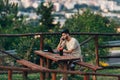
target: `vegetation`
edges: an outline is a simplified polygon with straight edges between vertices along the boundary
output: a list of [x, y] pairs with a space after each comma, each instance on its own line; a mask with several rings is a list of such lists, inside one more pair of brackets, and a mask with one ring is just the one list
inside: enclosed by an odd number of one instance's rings
[[[26, 80], [39, 80], [39, 75], [41, 74], [37, 73], [33, 74], [35, 73], [30, 74], [28, 75], [28, 79]], [[115, 77], [111, 77], [103, 76], [105, 77], [101, 76], [99, 76], [98, 75], [97, 80], [102, 80], [100, 79], [105, 80], [117, 80], [117, 78]], [[24, 80], [22, 74], [13, 74], [13, 80]], [[69, 80], [83, 80], [83, 76], [76, 75], [73, 79], [73, 77], [68, 77]], [[7, 78], [9, 77], [5, 74], [0, 74], [1, 77], [0, 78], [2, 80], [9, 80]], [[106, 73], [107, 71], [113, 73], [118, 72], [118, 70], [112, 71], [114, 70], [110, 71], [107, 70]], [[60, 73], [57, 77], [57, 80], [60, 80], [61, 76], [61, 75]], [[49, 79], [45, 79], [47, 80], [51, 80], [50, 77]], [[89, 80], [92, 80], [92, 76], [91, 79]], [[104, 70], [104, 72], [105, 72], [105, 71]]]
[[[19, 10], [18, 8], [18, 4], [12, 3], [7, 2], [10, 0], [1, 0], [0, 2], [0, 6], [3, 6], [1, 7], [0, 8], [0, 33], [5, 34], [14, 34], [31, 33], [46, 32], [52, 31], [57, 24], [53, 24], [53, 20], [54, 20], [53, 16], [51, 14], [53, 9], [53, 5], [52, 3], [48, 3], [47, 6], [42, 5], [45, 3], [41, 3], [37, 10], [36, 11], [38, 12], [36, 12], [40, 17], [41, 15], [41, 18], [38, 23], [37, 26], [33, 26], [33, 24], [29, 24], [29, 21], [26, 21], [27, 16], [21, 15], [17, 15]], [[39, 40], [40, 39], [35, 39], [34, 36], [30, 36], [32, 37], [22, 37], [18, 38], [14, 37], [9, 37], [11, 38], [6, 37], [0, 38], [0, 49], [8, 50], [12, 50], [15, 49], [21, 58], [24, 58], [28, 60], [32, 61], [36, 60], [34, 59], [34, 55], [33, 51], [36, 49], [39, 49], [39, 47], [38, 43], [40, 43]], [[50, 37], [46, 36], [48, 37], [44, 40], [48, 43], [50, 43], [52, 40], [47, 39]], [[34, 20], [29, 20], [32, 21]], [[41, 23], [43, 24], [40, 24]]]
[[40, 26], [41, 24], [43, 28], [43, 32], [45, 29], [45, 31], [51, 29], [53, 29], [55, 25], [54, 23], [53, 25], [53, 21], [54, 19], [51, 12], [52, 12], [53, 8], [53, 4], [51, 3], [46, 3], [42, 2], [37, 9], [37, 14], [42, 16], [41, 17], [41, 18], [39, 22], [40, 22]]
[[[26, 17], [26, 16], [21, 15], [19, 16], [17, 15], [18, 11], [18, 5], [13, 3], [9, 4], [8, 1], [9, 0], [1, 0], [0, 5], [0, 33], [4, 33], [4, 34], [8, 33], [12, 34], [25, 33], [29, 33], [48, 32], [57, 32], [61, 30], [58, 23], [57, 24], [53, 24], [54, 20], [52, 13], [53, 9], [53, 4], [51, 3], [46, 3], [42, 2], [36, 10], [36, 12], [40, 18], [38, 21], [37, 26], [33, 26], [32, 24], [27, 24]], [[99, 13], [94, 13], [92, 10], [88, 9], [81, 9], [82, 11], [82, 13], [79, 12], [74, 15], [66, 21], [64, 26], [62, 27], [65, 28], [69, 28], [71, 32], [91, 32], [102, 33], [106, 33], [110, 32], [112, 33], [116, 33], [116, 27], [117, 23], [112, 20], [110, 20], [106, 17], [104, 17]], [[33, 61], [35, 60], [34, 57], [35, 56], [33, 52], [35, 49], [39, 49], [39, 44], [38, 46], [39, 40], [40, 39], [35, 39], [34, 36], [30, 36], [32, 37], [23, 37], [17, 38], [13, 37], [11, 38], [3, 37], [5, 38], [0, 38], [0, 48], [5, 50], [16, 49], [19, 54], [21, 58], [25, 58], [25, 59]], [[82, 46], [82, 53], [85, 57], [85, 60], [88, 61], [93, 61], [94, 57], [95, 57], [94, 50], [94, 46], [90, 46], [93, 45], [94, 45], [94, 41], [91, 41], [91, 42]], [[48, 36], [44, 36], [45, 40], [44, 39], [45, 44], [50, 45], [54, 48], [56, 47], [59, 40], [60, 39], [55, 37], [60, 37], [61, 36], [54, 36], [54, 37]], [[90, 36], [85, 36], [80, 35], [82, 36], [75, 36], [79, 41], [80, 42], [81, 42], [88, 38]], [[100, 44], [105, 41], [110, 40], [112, 40], [112, 38], [104, 37], [100, 37], [99, 40]], [[106, 49], [102, 50], [100, 50], [100, 55], [107, 55], [103, 53], [105, 53]], [[116, 39], [115, 36], [114, 39]]]
[[110, 21], [107, 17], [103, 17], [100, 13], [96, 13], [96, 15], [92, 10], [88, 9], [84, 9], [83, 11], [82, 9], [82, 14], [80, 13], [79, 12], [74, 15], [69, 19], [67, 20], [64, 26], [64, 27], [69, 28], [70, 28], [71, 31], [80, 32], [93, 32], [106, 33], [110, 33], [108, 32], [115, 33], [116, 31], [116, 27], [115, 29], [116, 25], [112, 22], [114, 21]]
[[[47, 5], [43, 3], [42, 2], [36, 10], [36, 13], [41, 17], [39, 20], [35, 20], [38, 21], [38, 22], [36, 26], [31, 25], [33, 24], [26, 23], [30, 21], [26, 21], [26, 16], [21, 15], [19, 16], [17, 15], [18, 11], [18, 4], [11, 3], [10, 5], [8, 2], [8, 0], [0, 0], [0, 34], [14, 34], [29, 33], [48, 32], [57, 32], [61, 30], [61, 28], [59, 28], [59, 24], [53, 24], [54, 20], [52, 13], [53, 9], [53, 4], [51, 3], [47, 3]], [[99, 13], [95, 13], [91, 10], [89, 9], [85, 9], [87, 10], [82, 10], [82, 13], [79, 12], [74, 15], [65, 22], [65, 24], [62, 29], [65, 28], [71, 29], [69, 30], [72, 32], [87, 32], [106, 33], [116, 33], [116, 26], [117, 26], [116, 22], [106, 17], [104, 17]], [[34, 38], [34, 36], [29, 36], [31, 37], [4, 37], [0, 38], [0, 49], [8, 50], [15, 49], [20, 57], [31, 61], [33, 62], [37, 62], [37, 57], [33, 52], [34, 50], [39, 49], [39, 42], [40, 44], [39, 38]], [[85, 61], [90, 61], [94, 62], [95, 56], [94, 46], [91, 45], [94, 45], [94, 41], [92, 41], [82, 46], [82, 54], [84, 55], [85, 59]], [[54, 48], [56, 47], [59, 40], [58, 35], [54, 36], [46, 35], [45, 37], [44, 35], [44, 40], [45, 44], [52, 45], [53, 49]], [[110, 37], [101, 37], [100, 35], [99, 40], [100, 44], [101, 44], [106, 41], [110, 40], [114, 40], [118, 38], [114, 37], [112, 38]], [[90, 36], [80, 35], [76, 35], [73, 37], [75, 37], [81, 42], [88, 38]], [[104, 49], [99, 51], [100, 55], [105, 55], [108, 53], [104, 54], [104, 53], [108, 50]], [[30, 77], [30, 80], [33, 80], [33, 78], [38, 79], [39, 79], [39, 76], [33, 75], [37, 77]], [[74, 78], [78, 80], [81, 79], [81, 76], [77, 76]], [[1, 79], [5, 79], [8, 77], [3, 77], [0, 77]], [[115, 80], [115, 78], [111, 78], [111, 80]], [[100, 78], [99, 80], [103, 79], [104, 78]], [[109, 71], [105, 71], [103, 72], [107, 72]], [[17, 74], [17, 78], [18, 80], [18, 76]], [[111, 73], [113, 73], [112, 70]], [[29, 20], [32, 21], [34, 20]], [[14, 78], [16, 78], [15, 76]], [[60, 78], [59, 76], [58, 78]], [[110, 80], [109, 78], [108, 80]]]
[[[115, 24], [113, 20], [109, 20], [109, 18], [105, 17], [104, 17], [99, 13], [94, 13], [92, 10], [88, 9], [83, 9], [81, 14], [80, 12], [79, 12], [74, 15], [69, 19], [66, 20], [68, 21], [66, 21], [64, 26], [65, 28], [69, 28], [71, 31], [72, 32], [86, 32], [90, 33], [88, 32], [105, 33], [116, 33], [116, 24], [117, 26], [116, 22]], [[94, 38], [92, 41], [87, 44], [83, 46], [82, 47], [82, 53], [84, 56], [86, 61], [91, 61], [91, 59], [93, 63], [95, 55], [94, 53], [96, 52], [94, 51], [95, 46], [90, 46], [93, 45], [94, 45]], [[99, 44], [101, 44], [105, 41], [112, 40], [112, 38], [110, 37], [99, 37]], [[80, 37], [78, 36], [75, 37], [78, 38], [79, 42], [81, 42], [85, 40], [90, 36], [86, 35], [88, 36], [83, 35], [83, 36], [81, 35]], [[99, 55], [107, 55], [108, 52], [106, 52], [106, 49], [101, 49], [99, 53], [101, 54]], [[115, 37], [114, 38], [115, 40]]]

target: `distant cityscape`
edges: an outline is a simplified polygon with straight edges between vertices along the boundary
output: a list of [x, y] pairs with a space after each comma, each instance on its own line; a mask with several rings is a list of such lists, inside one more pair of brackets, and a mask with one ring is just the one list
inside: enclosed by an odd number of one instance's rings
[[[71, 16], [72, 15], [82, 8], [86, 8], [88, 7], [92, 9], [93, 10], [95, 11], [93, 12], [99, 12], [104, 16], [110, 17], [113, 18], [117, 18], [119, 21], [120, 17], [120, 0], [9, 0], [10, 3], [18, 3], [19, 7], [22, 5], [25, 9], [26, 8], [30, 7], [37, 8], [40, 3], [44, 1], [45, 2], [53, 2], [55, 10], [54, 13], [55, 15], [59, 15], [60, 16], [55, 16], [55, 21], [59, 21], [61, 23], [61, 27], [63, 25], [66, 19], [66, 18], [70, 18]], [[21, 11], [18, 13], [19, 15], [22, 14], [29, 15], [29, 19], [30, 18], [36, 19], [38, 16], [33, 12], [25, 12]]]

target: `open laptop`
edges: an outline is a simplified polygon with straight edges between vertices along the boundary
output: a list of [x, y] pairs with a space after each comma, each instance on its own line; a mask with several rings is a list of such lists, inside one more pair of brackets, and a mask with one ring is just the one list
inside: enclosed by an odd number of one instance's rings
[[42, 51], [54, 53], [58, 53], [58, 51], [53, 49], [51, 49], [53, 48], [48, 45], [45, 45], [44, 50]]

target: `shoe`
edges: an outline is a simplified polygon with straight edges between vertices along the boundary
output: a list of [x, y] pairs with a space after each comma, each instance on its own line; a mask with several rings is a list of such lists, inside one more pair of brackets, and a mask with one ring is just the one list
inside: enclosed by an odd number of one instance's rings
[[60, 80], [63, 80], [63, 77], [61, 77]]
[[75, 64], [71, 64], [70, 67], [75, 67]]

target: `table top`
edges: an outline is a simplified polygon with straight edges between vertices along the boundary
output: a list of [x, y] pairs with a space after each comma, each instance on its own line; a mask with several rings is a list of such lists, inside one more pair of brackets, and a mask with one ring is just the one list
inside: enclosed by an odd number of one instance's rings
[[40, 50], [36, 50], [34, 53], [38, 55], [46, 58], [54, 61], [66, 61], [79, 60], [81, 58], [77, 57], [73, 56], [74, 55], [67, 54], [63, 54], [63, 56], [60, 56], [60, 55], [56, 53], [46, 52]]

